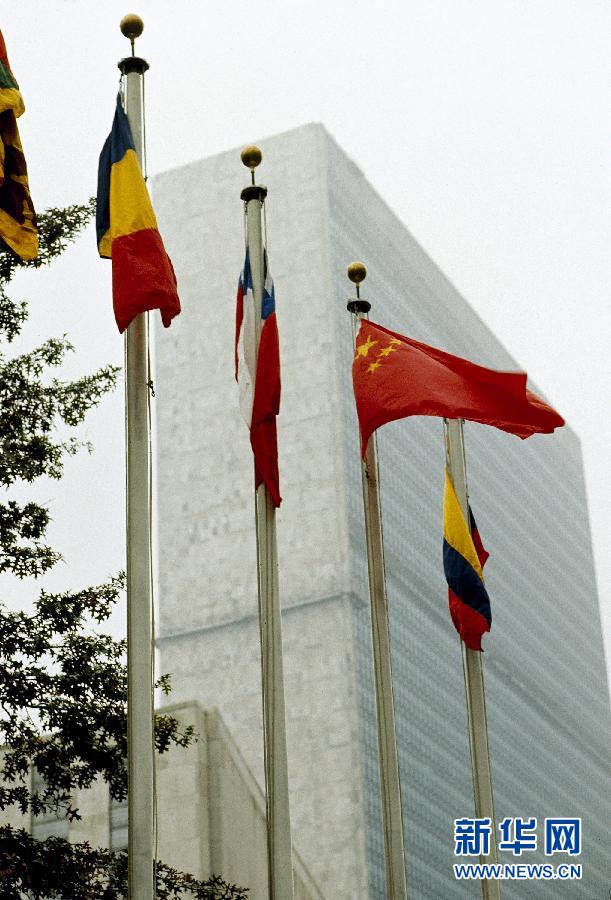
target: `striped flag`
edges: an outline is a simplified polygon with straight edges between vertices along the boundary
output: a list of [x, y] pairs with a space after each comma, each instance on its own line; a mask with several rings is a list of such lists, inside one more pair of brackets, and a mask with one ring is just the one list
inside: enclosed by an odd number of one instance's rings
[[255, 463], [255, 479], [257, 488], [263, 481], [268, 490], [276, 507], [281, 503], [279, 484], [276, 418], [279, 412], [281, 387], [280, 378], [279, 342], [275, 310], [275, 294], [273, 282], [267, 262], [268, 255], [264, 254], [265, 275], [261, 312], [258, 322], [254, 299], [252, 276], [248, 249], [238, 285], [236, 308], [235, 373], [239, 388], [239, 400], [242, 414], [250, 430], [250, 437]]
[[146, 185], [141, 170], [128, 120], [118, 97], [111, 133], [104, 144], [99, 160], [96, 223], [98, 249], [101, 257], [112, 259], [113, 306], [119, 331], [123, 332], [138, 314], [155, 309], [160, 309], [163, 324], [166, 328], [180, 311], [176, 279], [172, 265], [163, 245]]
[[25, 108], [18, 84], [11, 70], [3, 37], [0, 31], [0, 238], [19, 256], [26, 261], [36, 259], [38, 255], [38, 236], [36, 216], [29, 190], [27, 168], [16, 120], [23, 113]]
[[482, 651], [481, 640], [484, 633], [490, 630], [491, 622], [490, 600], [483, 581], [483, 567], [489, 555], [482, 544], [473, 515], [469, 506], [470, 529], [465, 520], [449, 473], [446, 468], [444, 493], [443, 552], [444, 570], [449, 589], [449, 607], [453, 623], [463, 641], [471, 650]]

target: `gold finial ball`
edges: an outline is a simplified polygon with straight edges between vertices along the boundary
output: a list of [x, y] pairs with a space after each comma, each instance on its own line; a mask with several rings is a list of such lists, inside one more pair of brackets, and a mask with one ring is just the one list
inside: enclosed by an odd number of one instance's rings
[[347, 270], [347, 275], [350, 280], [358, 286], [363, 281], [364, 281], [367, 275], [367, 269], [364, 263], [359, 261], [357, 261], [348, 265]]
[[135, 14], [129, 14], [124, 16], [120, 23], [120, 29], [124, 36], [128, 38], [132, 42], [142, 34], [144, 28], [144, 24], [142, 18]]
[[254, 145], [249, 145], [242, 150], [241, 155], [241, 159], [244, 165], [250, 169], [253, 170], [262, 162], [262, 154], [260, 149]]

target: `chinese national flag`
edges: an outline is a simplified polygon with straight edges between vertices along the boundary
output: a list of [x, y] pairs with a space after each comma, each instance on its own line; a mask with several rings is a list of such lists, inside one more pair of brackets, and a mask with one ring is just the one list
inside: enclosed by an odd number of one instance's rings
[[522, 372], [503, 372], [489, 369], [391, 331], [371, 322], [363, 320], [358, 334], [353, 365], [353, 383], [364, 456], [370, 435], [381, 425], [399, 418], [415, 415], [461, 418], [489, 425], [525, 438], [535, 433], [550, 433], [564, 424], [563, 417], [526, 387], [527, 375]]

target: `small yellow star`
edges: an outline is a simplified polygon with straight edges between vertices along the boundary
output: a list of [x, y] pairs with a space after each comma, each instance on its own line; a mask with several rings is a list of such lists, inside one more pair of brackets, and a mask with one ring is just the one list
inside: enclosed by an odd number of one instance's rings
[[390, 353], [394, 352], [397, 348], [391, 344], [381, 349], [378, 355], [380, 357], [386, 357], [390, 355]]
[[373, 374], [377, 368], [381, 366], [381, 362], [372, 362], [368, 367], [367, 372]]
[[368, 335], [365, 342], [361, 343], [356, 348], [355, 360], [360, 356], [366, 357], [369, 351], [372, 346], [378, 343], [378, 341], [372, 340], [370, 335]]

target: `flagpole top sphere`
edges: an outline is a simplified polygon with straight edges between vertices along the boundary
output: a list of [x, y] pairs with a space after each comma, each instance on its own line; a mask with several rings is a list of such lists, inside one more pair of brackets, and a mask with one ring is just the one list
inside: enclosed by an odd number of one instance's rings
[[143, 33], [144, 25], [142, 18], [135, 14], [128, 14], [123, 17], [120, 23], [120, 28], [123, 35], [131, 41], [132, 45], [136, 39]]
[[256, 145], [248, 145], [241, 151], [241, 159], [244, 165], [252, 171], [262, 162], [262, 152]]
[[347, 270], [347, 275], [349, 279], [358, 286], [367, 276], [367, 269], [364, 263], [359, 261], [357, 261], [348, 265]]

